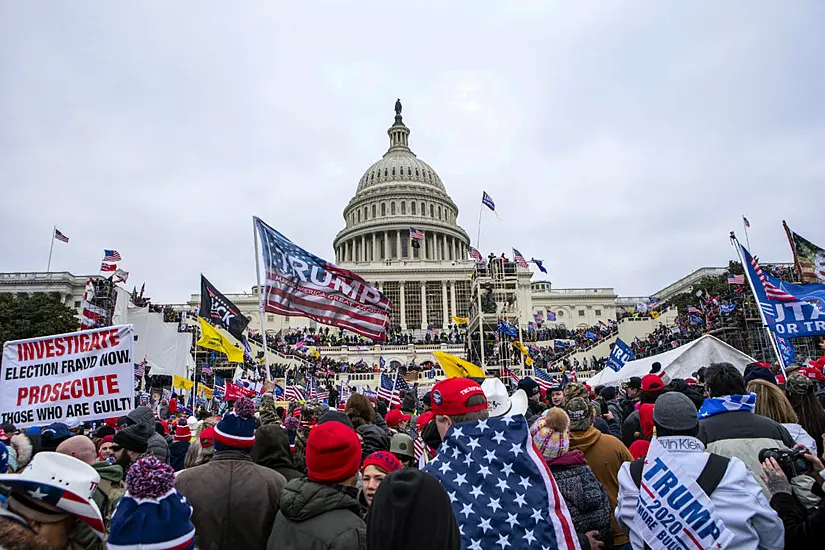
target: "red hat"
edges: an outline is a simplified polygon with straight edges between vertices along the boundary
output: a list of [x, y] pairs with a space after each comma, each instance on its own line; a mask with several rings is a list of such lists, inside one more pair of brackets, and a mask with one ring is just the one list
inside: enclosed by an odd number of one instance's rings
[[305, 453], [308, 477], [311, 481], [334, 484], [344, 481], [356, 475], [360, 467], [362, 450], [360, 440], [353, 429], [340, 422], [325, 422], [313, 428], [310, 432], [307, 440]]
[[175, 431], [173, 437], [174, 441], [189, 441], [192, 435], [191, 430], [187, 423], [184, 419], [180, 419], [175, 427]]
[[418, 416], [416, 420], [416, 428], [420, 431], [424, 427], [432, 420], [435, 415], [432, 411], [427, 411]]
[[[434, 385], [431, 391], [432, 412], [437, 415], [462, 415], [487, 409], [486, 397], [482, 388], [478, 383], [468, 378], [450, 378], [441, 381]], [[485, 399], [482, 404], [467, 407], [466, 403], [469, 398], [478, 394]]]
[[649, 374], [642, 377], [641, 384], [641, 391], [658, 391], [664, 389], [664, 384], [662, 380], [658, 375], [654, 374]]
[[405, 414], [399, 409], [393, 409], [388, 412], [385, 417], [385, 421], [390, 428], [393, 428], [403, 421], [408, 421], [411, 419], [411, 415]]
[[402, 469], [403, 465], [395, 455], [387, 451], [378, 451], [369, 455], [365, 460], [361, 468], [362, 474], [368, 466], [372, 465], [377, 467], [387, 473]]
[[5, 432], [1, 427], [0, 429], [0, 441], [6, 441], [10, 439], [10, 436], [7, 434]]
[[214, 443], [215, 432], [213, 426], [210, 426], [202, 431], [199, 437], [200, 441], [201, 447], [212, 447]]
[[686, 384], [689, 386], [697, 385], [698, 383], [696, 379], [691, 377], [689, 377], [685, 379]]
[[797, 372], [797, 374], [800, 374], [812, 380], [817, 381], [825, 381], [825, 374], [821, 371], [811, 367], [801, 367]]

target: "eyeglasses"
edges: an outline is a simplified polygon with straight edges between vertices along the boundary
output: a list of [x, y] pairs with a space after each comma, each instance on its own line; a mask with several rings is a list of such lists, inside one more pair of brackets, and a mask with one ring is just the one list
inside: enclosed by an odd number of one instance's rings
[[123, 447], [118, 445], [114, 445], [114, 443], [111, 447], [111, 450], [114, 452], [118, 452], [123, 449]]

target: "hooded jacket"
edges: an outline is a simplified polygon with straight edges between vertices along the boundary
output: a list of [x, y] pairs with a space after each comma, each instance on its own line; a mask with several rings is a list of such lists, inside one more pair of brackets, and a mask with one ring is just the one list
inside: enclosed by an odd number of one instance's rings
[[165, 463], [169, 464], [169, 448], [165, 439], [155, 431], [155, 420], [151, 410], [145, 406], [140, 406], [128, 413], [127, 418], [130, 422], [147, 426], [151, 432], [148, 438], [147, 446], [147, 452], [153, 455]]
[[368, 549], [375, 550], [390, 548], [394, 550], [461, 550], [461, 536], [448, 494], [437, 480], [429, 474], [417, 469], [406, 468], [391, 473], [381, 483], [375, 495], [367, 516], [367, 527]]
[[173, 441], [169, 448], [170, 464], [176, 472], [184, 469], [184, 463], [186, 455], [190, 446], [190, 441]]
[[[730, 460], [724, 477], [710, 496], [716, 512], [725, 524], [734, 534], [734, 538], [726, 548], [730, 550], [774, 549], [779, 550], [784, 548], [784, 527], [777, 514], [769, 505], [760, 488], [741, 460], [734, 457]], [[629, 463], [623, 465], [619, 473], [620, 490], [616, 516], [619, 524], [628, 530], [633, 549], [640, 550], [644, 549], [644, 542], [635, 531], [635, 520], [640, 492], [630, 476]], [[675, 444], [669, 451], [669, 458], [678, 462], [687, 478], [680, 480], [684, 483], [695, 480], [704, 468], [709, 456], [698, 446], [680, 448]]]
[[597, 538], [607, 546], [612, 545], [613, 535], [610, 518], [611, 509], [606, 491], [587, 464], [582, 451], [574, 449], [547, 463], [550, 469], [570, 512], [576, 532], [580, 537], [587, 532], [595, 530], [599, 532]]
[[628, 538], [620, 528], [613, 514], [618, 498], [618, 473], [622, 463], [633, 460], [626, 446], [619, 440], [613, 436], [604, 434], [592, 426], [588, 430], [581, 432], [570, 432], [570, 450], [582, 450], [585, 459], [592, 470], [596, 478], [603, 486], [607, 494], [611, 512], [611, 521], [613, 526], [614, 544], [620, 546], [628, 542]]
[[376, 425], [371, 424], [367, 424], [358, 427], [357, 432], [362, 438], [362, 462], [372, 453], [378, 451], [388, 451], [391, 443], [388, 433]]
[[117, 504], [124, 494], [126, 490], [123, 480], [124, 474], [122, 467], [118, 465], [103, 461], [99, 461], [91, 464], [92, 468], [100, 475], [100, 481], [93, 495], [93, 499], [97, 505], [107, 526]]
[[16, 454], [16, 467], [15, 471], [19, 471], [26, 467], [31, 460], [33, 453], [33, 444], [29, 436], [24, 433], [17, 433], [11, 437], [10, 444]]
[[181, 471], [178, 475], [176, 483], [178, 491], [187, 498], [193, 507], [192, 522], [196, 529], [196, 547], [201, 550], [231, 550], [238, 549], [261, 550], [265, 548], [278, 508], [285, 478], [275, 471], [253, 463], [248, 453], [235, 450], [225, 450], [216, 453], [208, 463]]
[[256, 439], [251, 451], [251, 458], [255, 463], [279, 472], [287, 481], [304, 476], [294, 466], [292, 453], [287, 436], [283, 429], [278, 424], [267, 424], [256, 430]]
[[367, 550], [366, 525], [359, 515], [359, 506], [355, 499], [333, 486], [319, 484], [304, 478], [296, 478], [287, 483], [283, 491], [278, 512], [266, 548], [272, 550]]

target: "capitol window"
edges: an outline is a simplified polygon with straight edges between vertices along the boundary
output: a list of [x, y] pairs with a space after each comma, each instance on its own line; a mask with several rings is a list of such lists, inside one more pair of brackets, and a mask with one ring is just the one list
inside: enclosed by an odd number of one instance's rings
[[435, 217], [434, 212], [434, 205], [430, 204], [430, 217]]
[[357, 221], [360, 222], [361, 220], [361, 213], [360, 208], [357, 212]]
[[557, 316], [559, 317], [563, 317], [564, 315], [564, 311], [561, 311], [561, 310], [557, 312]]
[[440, 205], [438, 208], [438, 218], [441, 219], [442, 219], [442, 209]]
[[578, 316], [580, 317], [584, 317], [585, 315], [585, 310], [580, 309], [579, 311], [578, 309]]
[[392, 176], [395, 176], [396, 175], [396, 171], [394, 166], [392, 169]]
[[596, 316], [601, 316], [602, 314], [602, 310], [600, 309], [595, 309], [594, 312]]
[[411, 202], [411, 213], [412, 215], [416, 215], [416, 204], [415, 202]]
[[416, 177], [420, 177], [419, 170], [417, 167], [415, 170], [415, 175]]
[[391, 215], [395, 215], [396, 213], [396, 209], [395, 202], [391, 202], [390, 205], [390, 211]]
[[420, 211], [422, 216], [425, 216], [426, 214], [426, 206], [424, 202], [421, 202], [421, 207]]
[[381, 203], [381, 217], [386, 216], [386, 203]]
[[377, 207], [374, 203], [372, 206], [372, 217], [375, 218], [376, 216]]
[[403, 201], [401, 203], [401, 214], [404, 215], [406, 214], [406, 203], [407, 202]]

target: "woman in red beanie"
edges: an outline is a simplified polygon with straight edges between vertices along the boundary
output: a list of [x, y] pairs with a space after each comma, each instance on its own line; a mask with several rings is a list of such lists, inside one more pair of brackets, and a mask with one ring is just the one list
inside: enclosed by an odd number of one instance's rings
[[359, 496], [359, 503], [363, 508], [365, 512], [371, 504], [374, 496], [380, 484], [389, 473], [403, 468], [402, 464], [396, 456], [387, 451], [378, 451], [369, 455], [364, 462], [361, 468], [362, 478], [362, 490]]

